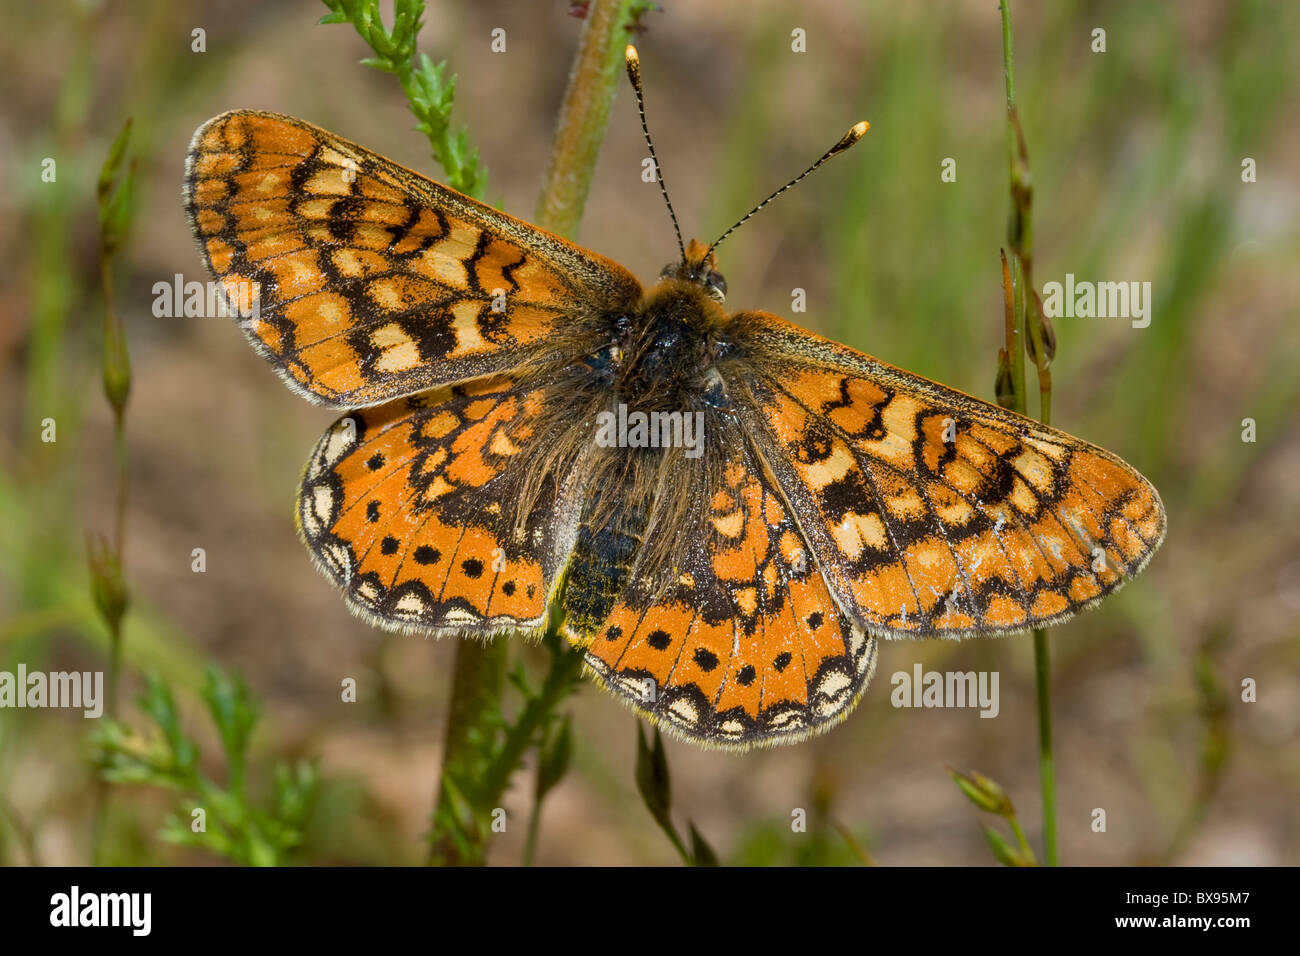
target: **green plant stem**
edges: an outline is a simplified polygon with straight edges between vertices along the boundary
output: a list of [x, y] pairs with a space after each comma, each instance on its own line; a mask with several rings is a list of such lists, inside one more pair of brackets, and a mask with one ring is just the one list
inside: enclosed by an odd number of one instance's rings
[[[114, 450], [116, 474], [116, 484], [114, 500], [114, 523], [113, 554], [119, 572], [123, 565], [125, 546], [125, 526], [127, 491], [127, 449], [123, 406], [113, 406]], [[105, 712], [109, 719], [116, 719], [118, 715], [117, 705], [119, 690], [122, 649], [122, 616], [116, 615], [109, 621], [110, 643]], [[106, 314], [104, 329], [106, 341], [115, 334], [114, 297], [111, 262], [107, 255], [101, 255], [100, 269]]]
[[1050, 665], [1047, 637], [1044, 629], [1036, 629], [1033, 634], [1039, 734], [1040, 787], [1042, 792], [1044, 855], [1047, 866], [1058, 866], [1059, 854], [1057, 842], [1056, 809], [1052, 739]]
[[627, 26], [636, 0], [593, 0], [588, 9], [559, 115], [552, 149], [536, 208], [535, 223], [562, 236], [572, 237], [581, 219], [610, 113], [619, 85]]
[[555, 708], [568, 696], [581, 672], [584, 656], [582, 649], [561, 647], [552, 654], [551, 666], [539, 693], [531, 699], [509, 730], [505, 742], [485, 774], [480, 791], [484, 806], [493, 807], [499, 801], [509, 783], [510, 777], [520, 764], [525, 753], [534, 742]]
[[0, 792], [0, 817], [3, 817], [13, 831], [27, 858], [29, 866], [38, 867], [42, 865], [34, 836], [31, 830], [27, 827], [17, 810], [7, 798]]
[[495, 638], [486, 642], [463, 638], [456, 647], [447, 730], [444, 737], [443, 780], [435, 807], [428, 861], [431, 865], [455, 865], [462, 862], [466, 852], [457, 838], [454, 823], [458, 816], [456, 787], [448, 788], [448, 782], [472, 780], [483, 771], [478, 762], [482, 748], [481, 735], [498, 713], [505, 672], [507, 646], [504, 639]]
[[1027, 858], [1032, 860], [1033, 856], [1032, 849], [1029, 844], [1025, 833], [1016, 816], [1013, 814], [1006, 818], [1016, 838], [1020, 848]]
[[[588, 9], [560, 115], [551, 158], [538, 205], [537, 224], [561, 234], [571, 233], [580, 220], [609, 111], [618, 84], [627, 13], [631, 5], [627, 0], [594, 0]], [[564, 698], [581, 667], [581, 651], [558, 650], [540, 696], [528, 704], [489, 767], [466, 768], [463, 758], [480, 751], [474, 736], [498, 713], [507, 644], [502, 639], [484, 643], [462, 639], [457, 648], [451, 707], [444, 753], [444, 781], [450, 775], [459, 791], [475, 794], [478, 809], [490, 812], [554, 707]], [[454, 796], [445, 785], [440, 790], [430, 842], [429, 863], [450, 864], [466, 862], [467, 853], [449, 824], [455, 819]], [[471, 862], [482, 862], [483, 847], [470, 848]], [[481, 783], [470, 787], [476, 770]]]
[[542, 800], [538, 799], [534, 801], [530, 814], [524, 849], [522, 857], [522, 866], [531, 867], [534, 863], [539, 832]]
[[[102, 358], [104, 392], [113, 413], [115, 480], [113, 535], [111, 545], [92, 545], [92, 583], [101, 600], [100, 609], [109, 633], [109, 653], [105, 712], [109, 720], [117, 719], [123, 637], [123, 621], [128, 602], [124, 580], [125, 527], [128, 474], [125, 413], [130, 387], [130, 367], [124, 327], [116, 310], [112, 258], [125, 238], [130, 211], [130, 197], [135, 168], [132, 161], [124, 180], [118, 178], [132, 125], [128, 119], [100, 173], [99, 196], [101, 225], [99, 267], [104, 312]], [[102, 860], [104, 834], [106, 830], [109, 795], [105, 782], [100, 778], [94, 785], [91, 858], [97, 866]]]
[[665, 819], [658, 822], [662, 831], [666, 834], [686, 866], [691, 867], [695, 865], [694, 858], [681, 838], [671, 820]]
[[[1051, 378], [1047, 367], [1050, 357], [1045, 350], [1042, 317], [1038, 312], [1032, 284], [1032, 269], [1030, 204], [1031, 188], [1028, 182], [1028, 161], [1016, 112], [1012, 46], [1012, 31], [1009, 0], [1000, 0], [1008, 124], [1008, 144], [1012, 201], [1011, 224], [1009, 243], [1013, 251], [1014, 301], [1014, 321], [1007, 324], [1006, 347], [1011, 374], [1014, 412], [1028, 414], [1024, 383], [1023, 336], [1027, 329], [1031, 339], [1040, 383], [1040, 418], [1046, 424], [1050, 423], [1051, 397]], [[1040, 786], [1043, 810], [1044, 859], [1047, 865], [1055, 867], [1059, 863], [1052, 735], [1050, 662], [1046, 632], [1042, 628], [1033, 630], [1039, 737]]]

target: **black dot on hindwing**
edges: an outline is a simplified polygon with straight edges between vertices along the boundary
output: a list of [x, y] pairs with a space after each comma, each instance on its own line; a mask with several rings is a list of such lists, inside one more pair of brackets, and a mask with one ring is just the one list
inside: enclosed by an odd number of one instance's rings
[[706, 673], [710, 672], [718, 666], [719, 661], [716, 655], [710, 651], [704, 648], [697, 648], [694, 654], [693, 658], [696, 664]]

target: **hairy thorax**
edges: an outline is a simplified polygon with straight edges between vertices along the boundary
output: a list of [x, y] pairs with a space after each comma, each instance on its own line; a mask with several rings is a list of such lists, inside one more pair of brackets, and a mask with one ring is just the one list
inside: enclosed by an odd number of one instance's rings
[[727, 318], [720, 304], [696, 284], [674, 279], [663, 280], [648, 294], [635, 315], [615, 317], [607, 351], [608, 373], [617, 399], [629, 407], [649, 411], [693, 411], [719, 407], [725, 400], [725, 390], [716, 365], [729, 348], [722, 331]]
[[[585, 361], [588, 373], [601, 383], [599, 403], [609, 425], [615, 416], [620, 424], [618, 445], [597, 441], [588, 450], [584, 500], [565, 603], [566, 616], [574, 633], [590, 634], [612, 609], [613, 602], [630, 580], [633, 565], [643, 586], [653, 589], [675, 576], [683, 531], [692, 534], [705, 513], [720, 457], [714, 447], [723, 437], [732, 410], [722, 366], [735, 356], [726, 332], [727, 317], [720, 303], [698, 284], [671, 278], [659, 282], [632, 314], [610, 316], [607, 342]], [[662, 438], [670, 434], [688, 437], [688, 442], [623, 442], [622, 423], [635, 421], [638, 416], [649, 422], [648, 434]]]

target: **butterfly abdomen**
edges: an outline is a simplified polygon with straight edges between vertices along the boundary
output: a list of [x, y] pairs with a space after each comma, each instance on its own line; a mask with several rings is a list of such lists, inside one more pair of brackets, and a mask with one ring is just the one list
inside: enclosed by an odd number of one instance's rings
[[592, 638], [609, 615], [626, 584], [646, 527], [646, 514], [643, 508], [629, 504], [620, 504], [611, 509], [597, 497], [587, 503], [580, 522], [575, 546], [569, 567], [563, 602], [566, 625], [573, 636]]

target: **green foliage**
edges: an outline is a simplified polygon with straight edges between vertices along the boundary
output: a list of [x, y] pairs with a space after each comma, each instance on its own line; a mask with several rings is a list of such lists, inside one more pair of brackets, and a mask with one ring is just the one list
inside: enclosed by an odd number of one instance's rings
[[747, 827], [728, 863], [742, 867], [839, 867], [873, 865], [857, 836], [845, 827], [814, 815], [810, 820], [807, 832], [793, 833], [787, 821], [763, 821]]
[[514, 718], [507, 718], [500, 693], [487, 702], [464, 732], [456, 759], [445, 761], [441, 779], [444, 798], [440, 798], [435, 810], [430, 842], [430, 863], [484, 864], [491, 816], [502, 800], [511, 778], [530, 749], [540, 747], [529, 845], [525, 851], [525, 862], [531, 862], [541, 803], [568, 770], [572, 742], [567, 720], [556, 710], [579, 686], [584, 653], [580, 648], [570, 648], [559, 635], [556, 621], [542, 640], [549, 657], [549, 667], [539, 686], [531, 684], [521, 656], [507, 679], [520, 698]]
[[[171, 689], [155, 676], [150, 676], [138, 705], [153, 724], [151, 733], [139, 733], [116, 721], [109, 721], [93, 736], [97, 763], [104, 779], [112, 783], [159, 787], [179, 792], [178, 812], [167, 817], [160, 836], [170, 843], [202, 849], [242, 865], [279, 866], [303, 838], [303, 830], [320, 782], [314, 762], [275, 763], [270, 796], [260, 805], [248, 794], [247, 764], [250, 741], [259, 717], [259, 704], [241, 677], [231, 677], [214, 667], [208, 669], [201, 696], [224, 750], [227, 770], [224, 784], [211, 778], [200, 769], [200, 749], [194, 739], [185, 733]], [[204, 811], [204, 826], [199, 830], [193, 811]]]
[[1004, 865], [1018, 867], [1037, 866], [1038, 862], [1032, 849], [1028, 843], [1012, 802], [1003, 788], [993, 780], [975, 771], [967, 775], [948, 767], [948, 772], [961, 791], [981, 811], [1002, 817], [1010, 827], [1017, 842], [1013, 845], [1002, 833], [991, 827], [985, 827], [985, 836], [996, 859]]
[[100, 227], [100, 247], [103, 254], [110, 255], [118, 250], [128, 231], [134, 210], [134, 197], [136, 178], [136, 161], [133, 157], [122, 177], [122, 164], [132, 129], [132, 120], [128, 118], [112, 144], [101, 168], [97, 183], [97, 193]]
[[673, 822], [671, 814], [672, 804], [671, 778], [661, 734], [657, 727], [653, 730], [653, 745], [647, 743], [642, 724], [637, 721], [637, 749], [635, 775], [637, 787], [644, 804], [654, 820], [666, 835], [687, 866], [716, 866], [720, 864], [715, 852], [689, 820], [688, 827], [691, 844], [688, 850]]
[[362, 60], [362, 64], [395, 75], [418, 122], [416, 128], [428, 138], [434, 158], [446, 172], [448, 184], [467, 195], [482, 199], [487, 181], [487, 169], [480, 165], [477, 150], [471, 147], [466, 128], [453, 131], [451, 121], [456, 85], [456, 74], [448, 75], [446, 61], [434, 62], [425, 54], [417, 52], [417, 44], [425, 5], [424, 0], [396, 0], [393, 27], [385, 29], [377, 0], [322, 0], [332, 12], [321, 18], [321, 24], [350, 23], [376, 55]]

